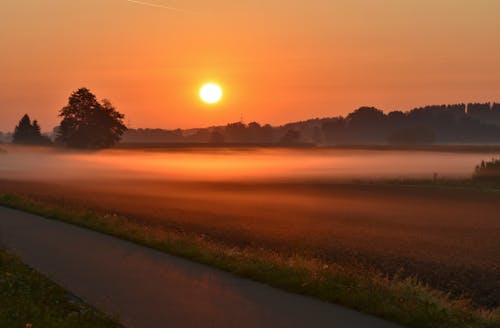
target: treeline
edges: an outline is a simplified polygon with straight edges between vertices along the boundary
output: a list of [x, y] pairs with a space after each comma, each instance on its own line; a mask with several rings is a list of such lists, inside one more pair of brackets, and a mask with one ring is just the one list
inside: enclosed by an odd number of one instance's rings
[[270, 125], [261, 126], [258, 122], [253, 122], [249, 124], [244, 124], [240, 122], [236, 122], [223, 127], [217, 127], [183, 130], [179, 129], [175, 130], [149, 129], [130, 129], [123, 135], [123, 142], [150, 143], [275, 143], [275, 129]]
[[377, 144], [400, 144], [465, 143], [500, 143], [500, 104], [494, 103], [471, 103], [466, 104], [436, 105], [416, 108], [406, 112], [400, 111], [393, 111], [386, 114], [382, 111], [373, 107], [362, 107], [344, 117], [325, 118], [291, 123], [275, 128], [268, 124], [262, 125], [256, 122], [245, 124], [241, 122], [233, 123], [223, 126], [189, 130], [133, 129], [126, 132], [122, 142], [135, 143], [240, 143], [263, 144], [297, 144], [304, 143], [320, 145]]
[[463, 143], [500, 143], [500, 104], [471, 104], [466, 104], [439, 105], [416, 108], [408, 112], [398, 111], [393, 111], [386, 114], [374, 107], [363, 107], [346, 116], [324, 121], [321, 126], [325, 143], [336, 144], [380, 143], [401, 144]]
[[413, 145], [421, 145], [437, 143], [477, 144], [500, 143], [500, 103], [479, 103], [438, 105], [416, 108], [406, 112], [400, 111], [392, 111], [388, 113], [373, 107], [362, 107], [344, 117], [318, 118], [274, 127], [268, 124], [262, 125], [256, 122], [246, 124], [238, 122], [216, 127], [184, 130], [140, 129], [131, 129], [125, 132], [126, 128], [123, 124], [123, 115], [118, 113], [107, 100], [100, 103], [88, 89], [82, 88], [71, 95], [67, 106], [60, 111], [60, 115], [63, 119], [51, 138], [42, 135], [37, 121], [32, 121], [27, 114], [21, 119], [13, 134], [0, 134], [0, 141], [22, 144], [46, 145], [54, 142], [72, 147], [83, 148], [104, 148], [112, 146], [122, 138], [123, 143], [173, 143], [254, 144], [258, 145], [273, 144], [293, 145], [298, 144], [333, 145], [390, 144]]
[[46, 146], [55, 144], [66, 147], [84, 149], [99, 149], [108, 148], [113, 146], [120, 141], [123, 134], [127, 128], [123, 122], [124, 116], [115, 109], [111, 102], [105, 99], [98, 101], [95, 95], [86, 88], [80, 88], [71, 94], [68, 100], [68, 104], [60, 110], [58, 115], [61, 119], [59, 126], [54, 128], [52, 136], [42, 135], [40, 126], [36, 120], [32, 121], [27, 113], [20, 120], [13, 133], [6, 134], [0, 133], [0, 142], [9, 142], [20, 145], [29, 145]]
[[21, 119], [16, 127], [12, 136], [12, 143], [16, 144], [33, 145], [48, 145], [53, 144], [51, 140], [47, 135], [42, 135], [40, 127], [37, 120], [30, 121], [32, 120], [26, 113]]

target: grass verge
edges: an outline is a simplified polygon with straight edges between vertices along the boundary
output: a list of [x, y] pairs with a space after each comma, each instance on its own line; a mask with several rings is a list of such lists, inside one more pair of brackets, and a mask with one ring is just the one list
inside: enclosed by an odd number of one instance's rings
[[52, 328], [79, 327], [83, 328], [120, 327], [117, 322], [94, 309], [69, 293], [39, 273], [26, 266], [17, 258], [0, 250], [0, 327], [47, 327]]
[[416, 279], [389, 278], [376, 271], [360, 267], [340, 265], [302, 256], [286, 256], [272, 250], [254, 247], [236, 248], [208, 239], [204, 236], [182, 232], [157, 229], [117, 215], [55, 204], [21, 195], [0, 194], [0, 205], [33, 213], [44, 217], [78, 225], [152, 248], [208, 265], [285, 290], [318, 298], [324, 301], [342, 305], [410, 327], [427, 327], [431, 328], [450, 327], [482, 327], [487, 328], [500, 327], [500, 309], [489, 310], [475, 308], [466, 300], [452, 300], [446, 294], [423, 285]]

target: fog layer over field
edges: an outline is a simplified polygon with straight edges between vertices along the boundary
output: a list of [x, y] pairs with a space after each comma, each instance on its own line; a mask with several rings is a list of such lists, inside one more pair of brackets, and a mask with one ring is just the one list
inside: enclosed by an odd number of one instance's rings
[[[496, 307], [500, 298], [500, 287], [498, 283], [500, 246], [498, 242], [500, 205], [498, 192], [471, 188], [441, 188], [432, 184], [348, 183], [350, 179], [372, 180], [379, 178], [432, 178], [435, 172], [441, 177], [470, 177], [476, 165], [482, 160], [491, 159], [496, 154], [487, 153], [313, 149], [217, 149], [111, 150], [95, 152], [78, 152], [63, 150], [7, 147], [7, 153], [0, 154], [0, 193], [18, 193], [63, 206], [81, 207], [116, 213], [159, 229], [173, 229], [199, 234], [231, 245], [269, 247], [284, 253], [313, 255], [333, 261], [368, 265], [390, 275], [396, 273], [415, 276], [434, 287], [458, 295], [469, 295], [477, 304]], [[334, 180], [348, 180], [340, 183]]]
[[127, 150], [110, 150], [91, 152], [80, 152], [55, 149], [15, 147], [4, 147], [8, 152], [0, 154], [0, 178], [7, 178], [36, 180], [107, 178], [151, 178], [161, 180], [191, 180], [200, 181], [251, 180], [298, 179], [337, 179], [432, 178], [435, 172], [441, 177], [467, 178], [471, 176], [476, 165], [482, 160], [490, 160], [494, 155], [481, 153], [419, 151], [406, 151], [330, 149], [202, 149]]

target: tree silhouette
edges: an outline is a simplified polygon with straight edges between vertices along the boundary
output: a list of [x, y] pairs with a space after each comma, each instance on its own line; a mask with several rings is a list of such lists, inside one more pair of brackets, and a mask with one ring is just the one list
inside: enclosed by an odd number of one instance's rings
[[32, 139], [33, 133], [33, 129], [30, 118], [26, 113], [21, 119], [15, 129], [13, 137], [13, 143], [18, 144], [24, 144], [29, 143], [30, 139]]
[[26, 113], [21, 119], [15, 129], [13, 136], [13, 144], [38, 145], [47, 145], [51, 143], [50, 139], [46, 137], [41, 134], [41, 128], [36, 120], [32, 123], [30, 118]]
[[293, 122], [280, 126], [262, 125], [257, 122], [246, 124], [241, 122], [231, 123], [223, 126], [192, 130], [178, 131], [140, 129], [128, 131], [125, 140], [139, 142], [172, 142], [179, 143], [208, 142], [245, 143], [265, 144], [280, 143], [312, 142], [318, 145], [389, 144], [410, 145], [441, 143], [500, 143], [500, 103], [467, 104], [458, 103], [456, 104], [440, 104], [414, 108], [408, 111], [394, 110], [387, 113], [373, 107], [362, 107], [346, 116], [319, 118], [315, 118], [304, 121]]
[[411, 127], [403, 128], [397, 130], [388, 136], [387, 140], [390, 144], [403, 145], [424, 145], [431, 144], [435, 142], [435, 134], [433, 130], [429, 128], [418, 126]]
[[299, 143], [301, 138], [301, 134], [300, 131], [292, 130], [288, 130], [285, 134], [281, 139], [281, 143], [286, 144], [295, 144]]
[[211, 132], [209, 142], [212, 143], [218, 144], [226, 142], [225, 141], [225, 137], [223, 133], [220, 128], [216, 128], [218, 129], [215, 129]]
[[494, 159], [488, 162], [482, 161], [480, 165], [476, 166], [474, 177], [475, 179], [480, 180], [495, 182], [500, 183], [500, 160]]
[[225, 130], [226, 136], [229, 142], [244, 142], [247, 138], [247, 130], [245, 125], [241, 122], [234, 122], [236, 123], [231, 123], [226, 126]]
[[342, 117], [339, 117], [331, 119], [325, 119], [322, 123], [321, 127], [325, 140], [329, 144], [340, 144], [346, 142], [346, 120]]
[[39, 125], [37, 120], [34, 120], [32, 126], [34, 136], [35, 134], [38, 138], [38, 136], [41, 136], [41, 129]]
[[69, 97], [68, 105], [61, 110], [59, 116], [63, 118], [60, 125], [57, 138], [57, 141], [69, 147], [88, 149], [98, 149], [111, 147], [120, 141], [122, 135], [127, 129], [123, 122], [124, 115], [118, 112], [109, 101], [105, 100], [100, 103], [92, 93], [86, 88], [80, 88]]

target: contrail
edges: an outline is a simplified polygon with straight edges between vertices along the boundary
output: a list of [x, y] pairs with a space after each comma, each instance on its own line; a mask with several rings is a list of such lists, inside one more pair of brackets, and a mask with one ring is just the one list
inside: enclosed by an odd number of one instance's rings
[[184, 12], [186, 11], [178, 8], [177, 8], [164, 5], [147, 2], [135, 0], [126, 0], [126, 1], [137, 4], [144, 5], [152, 7], [160, 8], [170, 10]]

